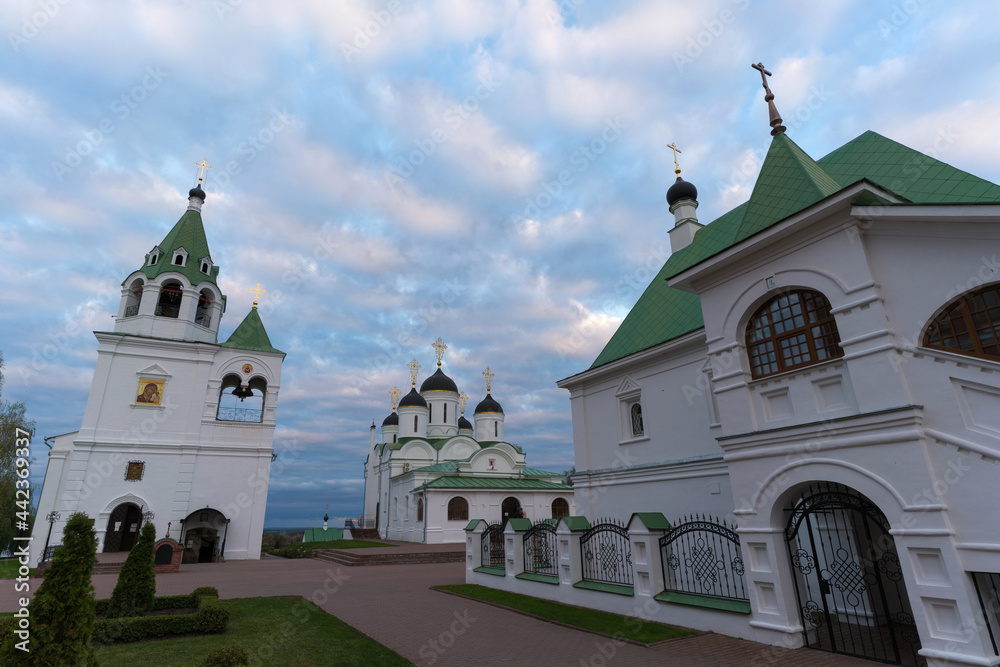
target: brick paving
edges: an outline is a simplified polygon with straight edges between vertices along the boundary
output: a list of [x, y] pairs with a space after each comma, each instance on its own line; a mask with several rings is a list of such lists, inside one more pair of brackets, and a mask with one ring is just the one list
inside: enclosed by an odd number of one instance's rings
[[[650, 648], [628, 644], [615, 644], [611, 639], [549, 623], [489, 605], [429, 590], [430, 585], [464, 583], [464, 563], [453, 563], [367, 567], [347, 567], [312, 559], [288, 560], [267, 557], [259, 561], [232, 561], [221, 564], [184, 565], [180, 573], [157, 576], [158, 595], [185, 594], [199, 586], [216, 586], [223, 598], [287, 595], [301, 595], [419, 665], [442, 667], [480, 665], [554, 666], [652, 666], [657, 665], [707, 667], [765, 666], [788, 667], [871, 667], [872, 662], [808, 649], [787, 650], [708, 633], [666, 642]], [[247, 647], [253, 654], [266, 658], [262, 664], [284, 665], [280, 658], [282, 644], [295, 641], [294, 630], [298, 618], [294, 614], [286, 619], [275, 619], [274, 632], [261, 638], [257, 645]], [[18, 594], [14, 592], [14, 580], [0, 580], [0, 611], [15, 611]], [[112, 575], [94, 575], [93, 581], [98, 597], [109, 597], [117, 578]], [[41, 582], [33, 578], [32, 589]]]

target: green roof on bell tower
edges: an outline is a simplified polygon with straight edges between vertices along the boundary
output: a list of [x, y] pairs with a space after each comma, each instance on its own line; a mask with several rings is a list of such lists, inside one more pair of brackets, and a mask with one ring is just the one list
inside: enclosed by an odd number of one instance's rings
[[[149, 265], [149, 255], [147, 255], [145, 265], [140, 269], [150, 280], [164, 273], [175, 272], [184, 275], [194, 286], [206, 282], [215, 284], [220, 269], [212, 262], [200, 210], [206, 195], [200, 187], [195, 187], [189, 192], [189, 207], [156, 248], [160, 251], [157, 261], [154, 265]], [[183, 265], [173, 264], [175, 251], [183, 249], [187, 255]], [[208, 273], [201, 271], [202, 263], [206, 258], [209, 263]]]
[[250, 312], [231, 335], [228, 340], [220, 345], [223, 347], [271, 353], [284, 354], [281, 350], [274, 348], [271, 344], [255, 304]]

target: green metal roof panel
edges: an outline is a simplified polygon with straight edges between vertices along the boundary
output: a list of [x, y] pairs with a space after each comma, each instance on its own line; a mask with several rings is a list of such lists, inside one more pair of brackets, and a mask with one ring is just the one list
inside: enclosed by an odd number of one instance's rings
[[669, 530], [673, 527], [661, 512], [642, 512], [640, 513], [634, 513], [626, 525], [630, 525], [633, 520], [638, 518], [648, 530]]
[[443, 476], [427, 483], [427, 488], [450, 489], [471, 489], [475, 488], [488, 489], [519, 490], [556, 490], [572, 492], [572, 487], [559, 483], [525, 479], [492, 477], [488, 478], [476, 477]]
[[522, 475], [527, 476], [546, 476], [561, 477], [562, 473], [551, 472], [529, 467], [525, 467], [522, 471]]
[[561, 521], [566, 524], [567, 528], [572, 531], [587, 531], [591, 526], [589, 520], [583, 516], [565, 516], [560, 519]]
[[322, 528], [310, 528], [305, 530], [303, 538], [303, 542], [322, 542], [343, 539], [343, 528], [336, 528], [328, 527], [326, 531]]
[[508, 518], [508, 523], [515, 531], [522, 532], [532, 529], [532, 523], [530, 519], [524, 518]]
[[[141, 270], [150, 279], [166, 272], [177, 272], [183, 274], [194, 286], [207, 281], [215, 285], [218, 266], [213, 266], [208, 275], [200, 271], [200, 260], [210, 256], [209, 249], [200, 212], [193, 210], [187, 210], [157, 247], [160, 251], [160, 257], [156, 265], [150, 266], [146, 265]], [[171, 263], [174, 251], [183, 248], [189, 256], [184, 266], [178, 266]]]
[[256, 308], [253, 308], [231, 335], [227, 341], [221, 344], [222, 347], [281, 354], [285, 354], [272, 346]]
[[[839, 191], [862, 180], [867, 180], [909, 202], [920, 204], [1000, 203], [1000, 186], [970, 174], [873, 132], [868, 131], [817, 161], [813, 160], [784, 133], [774, 136], [749, 201], [733, 209], [697, 231], [691, 244], [671, 254], [664, 266], [636, 303], [590, 368], [595, 368], [668, 341], [703, 327], [703, 316], [696, 296], [670, 288], [666, 280]], [[863, 205], [889, 203], [867, 192], [855, 202]]]
[[442, 473], [458, 473], [458, 461], [447, 461], [440, 463], [414, 469], [413, 472]]

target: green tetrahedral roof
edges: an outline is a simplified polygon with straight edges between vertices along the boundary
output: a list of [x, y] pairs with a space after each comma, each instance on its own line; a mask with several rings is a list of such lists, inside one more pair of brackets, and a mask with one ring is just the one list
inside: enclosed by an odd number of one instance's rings
[[274, 348], [271, 343], [255, 306], [230, 336], [228, 340], [220, 345], [224, 347], [245, 350], [283, 354], [283, 352]]
[[[667, 286], [668, 279], [842, 190], [862, 180], [872, 183], [905, 203], [922, 205], [1000, 203], [1000, 186], [975, 176], [875, 133], [870, 130], [815, 162], [783, 132], [774, 136], [749, 200], [697, 231], [691, 244], [673, 253], [636, 303], [590, 368], [595, 368], [702, 328], [704, 323], [698, 296]], [[872, 192], [864, 192], [855, 203], [865, 205], [890, 203]]]
[[305, 530], [303, 538], [303, 543], [312, 542], [322, 542], [343, 539], [343, 528], [335, 528], [329, 527], [325, 530], [322, 528], [309, 528]]
[[[148, 258], [141, 270], [150, 280], [165, 272], [176, 272], [182, 274], [195, 286], [205, 282], [215, 284], [219, 270], [217, 266], [212, 266], [208, 274], [202, 273], [200, 260], [211, 257], [200, 212], [192, 209], [188, 209], [157, 247], [160, 255], [156, 265], [148, 266]], [[173, 252], [180, 249], [187, 252], [187, 260], [184, 266], [172, 265]]]
[[436, 489], [490, 489], [513, 490], [555, 490], [572, 492], [572, 487], [563, 484], [534, 479], [525, 479], [494, 477], [450, 476], [444, 476], [427, 483], [427, 488]]

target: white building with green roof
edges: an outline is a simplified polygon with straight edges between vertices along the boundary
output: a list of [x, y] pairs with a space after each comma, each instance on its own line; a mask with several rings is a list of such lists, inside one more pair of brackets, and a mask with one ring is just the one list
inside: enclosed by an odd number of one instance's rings
[[[667, 196], [673, 217], [672, 254], [590, 368], [557, 383], [571, 393], [576, 471], [573, 478], [578, 514], [627, 518], [638, 512], [660, 512], [673, 522], [683, 515], [719, 515], [736, 524], [741, 558], [728, 563], [710, 548], [679, 554], [666, 542], [657, 554], [652, 583], [625, 604], [606, 595], [598, 606], [638, 608], [648, 596], [658, 609], [653, 618], [789, 647], [802, 645], [902, 664], [999, 665], [1000, 515], [995, 510], [1000, 477], [1000, 186], [869, 131], [816, 161], [786, 136], [775, 111], [771, 144], [748, 201], [703, 227], [696, 217], [697, 190], [679, 177]], [[708, 594], [678, 594], [669, 583], [678, 572], [705, 588], [724, 572], [745, 582], [743, 617]]]
[[563, 483], [562, 474], [528, 467], [523, 449], [504, 440], [504, 410], [490, 393], [491, 372], [487, 368], [487, 394], [474, 411], [475, 426], [464, 415], [466, 397], [441, 369], [441, 355], [444, 345], [438, 340], [438, 369], [416, 389], [418, 363], [410, 362], [412, 389], [396, 404], [400, 392], [394, 388], [391, 414], [383, 421], [380, 440], [373, 422], [365, 468], [364, 508], [360, 528], [376, 528], [381, 538], [426, 543], [465, 542], [465, 528], [471, 518], [499, 522], [518, 516], [538, 520], [567, 515], [574, 511], [573, 488]]
[[[153, 520], [159, 536], [168, 535], [184, 545], [183, 563], [259, 557], [268, 485], [283, 353], [272, 346], [255, 305], [224, 343], [217, 342], [226, 301], [217, 284], [219, 270], [210, 253], [200, 212], [206, 195], [198, 186], [190, 191], [187, 209], [165, 238], [146, 255], [141, 267], [125, 278], [113, 332], [97, 332], [98, 359], [80, 430], [52, 438], [31, 546], [33, 563], [43, 556], [43, 547], [61, 544], [62, 527], [73, 512], [83, 512], [95, 520], [99, 552], [127, 551], [133, 546], [143, 521]], [[58, 513], [51, 524], [44, 518]]]

